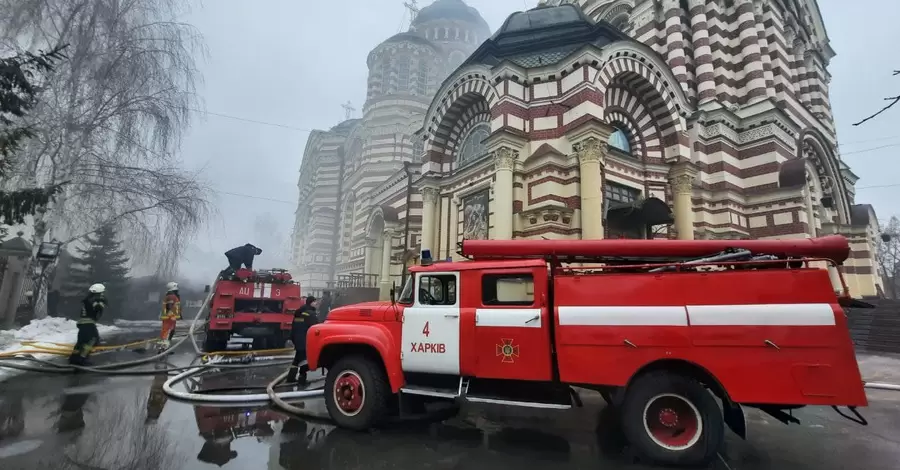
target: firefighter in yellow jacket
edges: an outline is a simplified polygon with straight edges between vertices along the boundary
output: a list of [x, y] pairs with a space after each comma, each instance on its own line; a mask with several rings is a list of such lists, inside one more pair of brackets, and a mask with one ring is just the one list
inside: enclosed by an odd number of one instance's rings
[[169, 282], [166, 287], [167, 291], [166, 295], [163, 300], [161, 315], [162, 324], [160, 340], [160, 344], [162, 348], [169, 348], [171, 339], [174, 334], [177, 319], [181, 319], [181, 307], [180, 296], [178, 290], [178, 284], [175, 282]]

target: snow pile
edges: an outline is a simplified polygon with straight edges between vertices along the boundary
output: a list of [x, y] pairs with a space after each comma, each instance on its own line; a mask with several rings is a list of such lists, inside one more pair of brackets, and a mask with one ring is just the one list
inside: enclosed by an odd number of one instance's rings
[[[31, 345], [23, 345], [22, 341], [38, 341], [33, 347], [43, 347], [58, 348], [61, 347], [50, 343], [75, 343], [77, 336], [76, 322], [68, 319], [55, 317], [48, 317], [40, 320], [33, 320], [27, 325], [17, 330], [0, 330], [0, 353], [22, 350], [26, 351], [32, 349]], [[97, 325], [101, 337], [106, 334], [121, 332], [121, 328], [115, 326]], [[0, 369], [0, 382], [17, 371], [11, 369]], [[45, 359], [62, 357], [48, 354], [34, 354], [35, 357]]]

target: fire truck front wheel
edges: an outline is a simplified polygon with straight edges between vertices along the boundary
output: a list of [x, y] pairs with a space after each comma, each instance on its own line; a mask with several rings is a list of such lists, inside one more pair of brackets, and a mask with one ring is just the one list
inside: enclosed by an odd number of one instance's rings
[[330, 417], [341, 427], [356, 430], [363, 430], [375, 427], [386, 413], [391, 393], [386, 376], [381, 366], [370, 358], [362, 355], [352, 355], [340, 359], [328, 369], [324, 391], [326, 404]]
[[636, 379], [627, 389], [621, 412], [623, 430], [627, 439], [641, 455], [657, 464], [680, 466], [703, 466], [713, 461], [724, 444], [724, 425], [721, 412], [714, 398], [701, 383], [680, 375], [663, 372], [651, 372]]

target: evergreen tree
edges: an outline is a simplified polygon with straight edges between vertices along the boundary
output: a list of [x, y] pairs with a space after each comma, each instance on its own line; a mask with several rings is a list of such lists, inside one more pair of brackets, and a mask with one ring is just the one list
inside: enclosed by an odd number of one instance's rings
[[106, 287], [108, 306], [103, 318], [110, 319], [122, 317], [124, 310], [127, 306], [129, 279], [128, 256], [121, 246], [115, 227], [107, 225], [86, 237], [88, 248], [77, 248], [66, 280], [63, 296], [64, 313], [70, 317], [78, 314], [80, 310], [78, 305], [92, 284], [101, 283]]
[[[21, 124], [22, 119], [35, 104], [39, 89], [33, 82], [39, 74], [51, 73], [54, 62], [63, 58], [62, 47], [44, 53], [32, 54], [27, 52], [8, 58], [0, 58], [0, 183], [13, 166], [15, 154], [21, 148], [22, 142], [31, 137], [33, 133], [30, 126]], [[55, 194], [60, 190], [60, 185], [43, 188], [27, 188], [14, 191], [0, 191], [0, 221], [8, 225], [24, 223], [24, 217], [35, 213], [38, 209], [47, 205]]]

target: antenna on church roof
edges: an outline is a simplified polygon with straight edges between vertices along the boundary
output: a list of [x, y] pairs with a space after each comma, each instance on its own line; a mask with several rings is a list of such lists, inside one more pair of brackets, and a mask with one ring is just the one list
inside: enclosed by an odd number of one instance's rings
[[404, 2], [404, 6], [410, 11], [410, 22], [415, 21], [416, 17], [420, 10], [417, 3], [417, 0], [411, 0]]
[[345, 111], [345, 119], [348, 120], [353, 116], [353, 112], [356, 110], [355, 108], [349, 100], [348, 102], [342, 105], [342, 107]]

